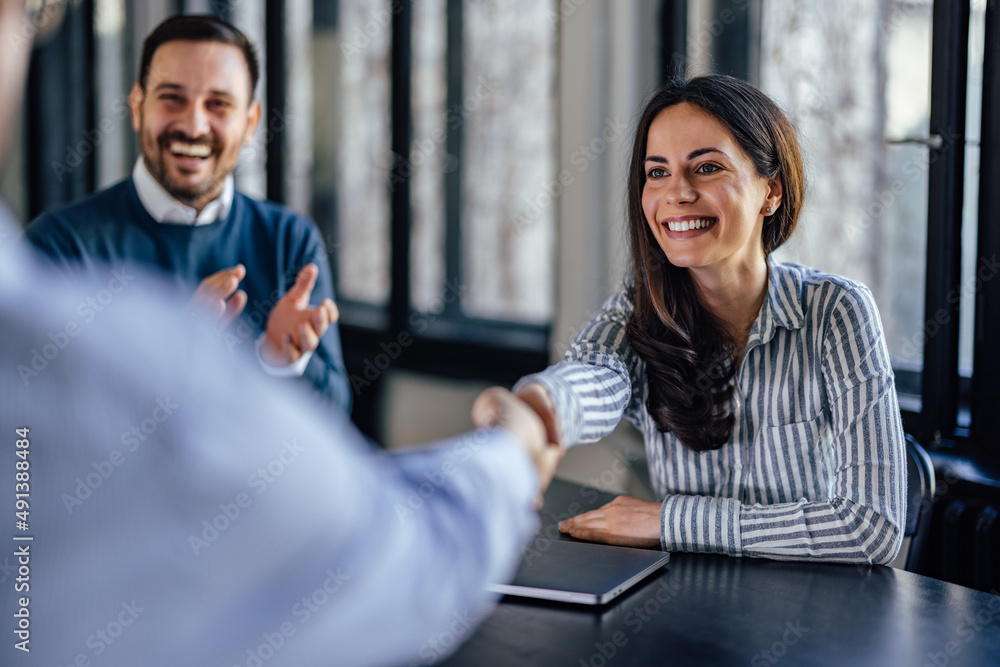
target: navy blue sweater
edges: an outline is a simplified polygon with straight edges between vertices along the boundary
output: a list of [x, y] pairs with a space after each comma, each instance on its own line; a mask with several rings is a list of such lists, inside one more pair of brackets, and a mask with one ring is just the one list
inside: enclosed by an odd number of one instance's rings
[[[255, 340], [264, 329], [273, 306], [291, 288], [300, 269], [311, 261], [319, 267], [319, 275], [309, 303], [315, 305], [325, 298], [334, 298], [330, 266], [322, 238], [313, 221], [272, 202], [258, 202], [236, 191], [231, 211], [223, 221], [196, 226], [157, 223], [148, 213], [139, 198], [131, 177], [83, 200], [42, 214], [26, 229], [29, 240], [69, 274], [98, 271], [107, 266], [133, 266], [164, 271], [164, 277], [190, 296], [202, 279], [218, 271], [242, 263], [246, 268], [246, 276], [240, 285], [249, 299], [240, 319], [229, 326], [225, 338], [233, 346], [253, 351]], [[351, 394], [342, 358], [338, 328], [332, 325], [322, 338], [302, 378], [329, 401], [350, 412]]]

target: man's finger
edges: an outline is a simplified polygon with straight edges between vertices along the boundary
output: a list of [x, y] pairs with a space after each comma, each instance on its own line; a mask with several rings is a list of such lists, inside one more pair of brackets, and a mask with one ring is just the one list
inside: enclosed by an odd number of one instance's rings
[[321, 305], [314, 310], [310, 319], [313, 329], [320, 338], [324, 335], [330, 324], [330, 314], [328, 309]]
[[306, 307], [318, 276], [318, 267], [313, 263], [309, 263], [301, 270], [296, 279], [295, 283], [285, 296], [291, 298], [296, 305], [301, 308]]
[[302, 322], [299, 326], [298, 330], [299, 336], [299, 349], [303, 352], [315, 350], [318, 346], [319, 341], [319, 337], [308, 322]]
[[221, 270], [202, 279], [192, 298], [193, 301], [210, 301], [216, 299], [225, 299], [233, 294], [246, 274], [245, 268], [241, 263], [236, 266]]
[[224, 327], [229, 325], [233, 321], [241, 314], [247, 304], [248, 298], [246, 293], [242, 290], [238, 290], [226, 301], [224, 311], [219, 319], [219, 325]]

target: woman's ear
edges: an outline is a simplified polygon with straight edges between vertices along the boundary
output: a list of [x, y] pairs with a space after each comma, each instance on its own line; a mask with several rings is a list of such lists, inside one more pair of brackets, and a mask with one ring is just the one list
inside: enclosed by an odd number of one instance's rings
[[768, 180], [768, 190], [761, 212], [765, 216], [771, 215], [778, 210], [782, 200], [783, 190], [783, 185], [779, 174]]

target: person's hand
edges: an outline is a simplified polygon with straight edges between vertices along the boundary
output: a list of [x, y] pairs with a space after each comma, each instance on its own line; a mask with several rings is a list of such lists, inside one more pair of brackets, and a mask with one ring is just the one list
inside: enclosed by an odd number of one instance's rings
[[272, 366], [284, 366], [295, 362], [305, 353], [317, 349], [320, 340], [330, 325], [338, 320], [339, 312], [333, 300], [325, 299], [316, 307], [309, 307], [309, 300], [319, 273], [316, 265], [310, 262], [300, 271], [292, 288], [277, 302], [268, 319], [265, 339], [261, 349], [261, 355], [264, 361]]
[[561, 436], [559, 432], [559, 425], [554, 404], [548, 391], [543, 385], [537, 382], [530, 382], [516, 391], [516, 396], [525, 402], [534, 410], [545, 426], [547, 442], [553, 445], [560, 446], [566, 444], [561, 442]]
[[195, 315], [208, 315], [216, 325], [223, 329], [240, 315], [247, 303], [247, 294], [242, 290], [237, 289], [246, 274], [246, 269], [241, 263], [232, 267], [221, 270], [203, 279], [188, 303], [188, 309]]
[[559, 522], [559, 530], [575, 538], [614, 545], [651, 548], [660, 546], [660, 502], [643, 500], [629, 496], [619, 496], [609, 503], [600, 508], [563, 521]]
[[531, 457], [537, 468], [542, 492], [547, 488], [565, 451], [560, 447], [550, 445], [547, 441], [545, 427], [533, 408], [507, 390], [499, 387], [492, 387], [482, 392], [474, 402], [472, 410], [472, 421], [478, 427], [500, 426], [512, 432], [522, 444]]

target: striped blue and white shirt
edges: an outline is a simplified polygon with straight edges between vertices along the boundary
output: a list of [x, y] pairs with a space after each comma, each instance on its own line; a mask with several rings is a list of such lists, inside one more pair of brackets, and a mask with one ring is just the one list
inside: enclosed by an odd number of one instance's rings
[[644, 363], [627, 342], [626, 325], [633, 308], [625, 290], [607, 300], [599, 314], [578, 333], [562, 362], [517, 383], [536, 381], [546, 386], [556, 406], [564, 444], [591, 443], [609, 434], [624, 415], [643, 433], [653, 487], [661, 499], [661, 547], [670, 551], [707, 552], [774, 559], [890, 563], [900, 548], [905, 517], [906, 474], [904, 437], [888, 352], [875, 302], [868, 288], [856, 282], [801, 266], [770, 261], [767, 294], [734, 377], [735, 389], [730, 407], [736, 419], [730, 439], [721, 449], [699, 453], [686, 448], [672, 433], [661, 433], [646, 407], [649, 395]]

